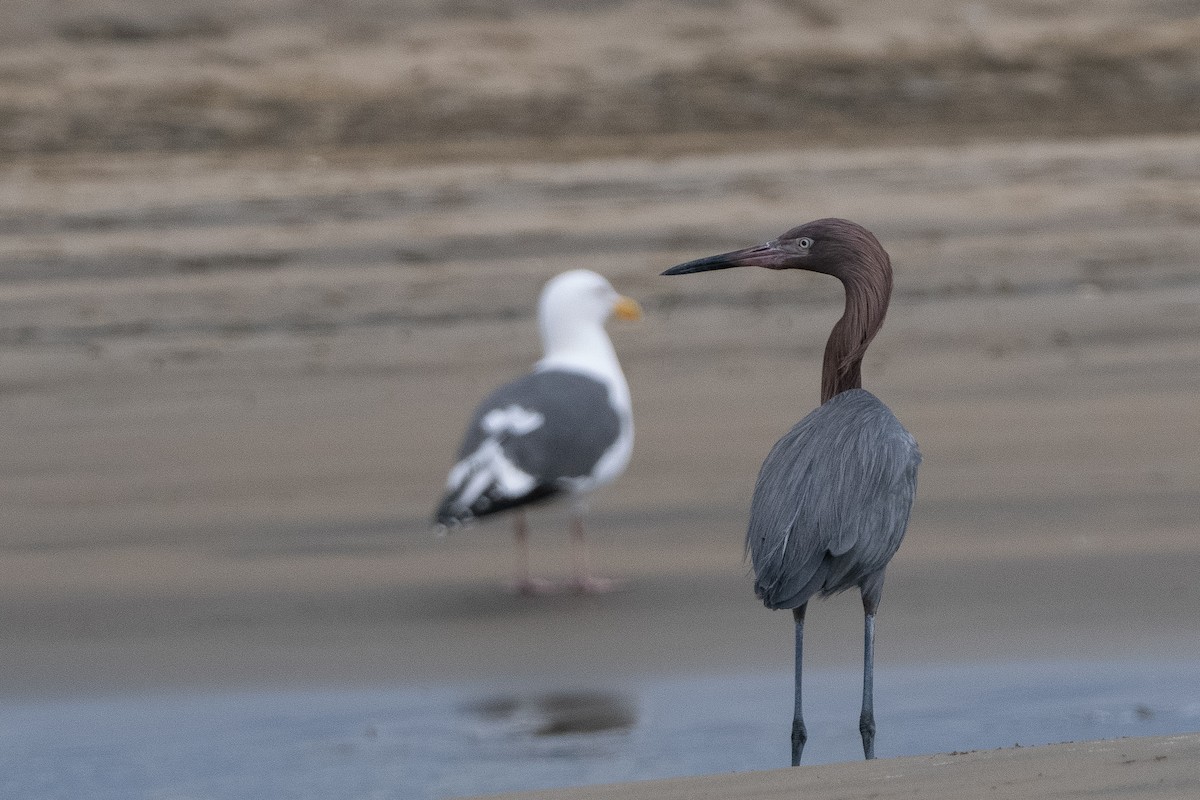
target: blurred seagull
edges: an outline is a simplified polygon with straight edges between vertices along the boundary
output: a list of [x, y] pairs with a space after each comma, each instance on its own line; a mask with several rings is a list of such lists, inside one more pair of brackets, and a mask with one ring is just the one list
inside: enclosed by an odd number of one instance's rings
[[551, 591], [553, 584], [530, 576], [525, 506], [563, 496], [571, 501], [573, 588], [585, 593], [611, 590], [613, 582], [589, 575], [582, 519], [589, 493], [619, 476], [630, 459], [634, 439], [629, 388], [604, 325], [611, 314], [623, 320], [639, 320], [642, 312], [636, 301], [618, 294], [604, 277], [588, 270], [571, 270], [550, 279], [541, 292], [538, 315], [544, 355], [532, 372], [494, 390], [476, 409], [447, 480], [445, 494], [435, 514], [435, 523], [446, 528], [457, 528], [479, 517], [514, 509], [514, 528], [517, 551], [515, 590], [528, 594]]

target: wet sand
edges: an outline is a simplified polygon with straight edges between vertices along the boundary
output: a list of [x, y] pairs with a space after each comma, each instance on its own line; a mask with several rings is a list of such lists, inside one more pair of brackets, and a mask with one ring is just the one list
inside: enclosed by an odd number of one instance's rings
[[[1198, 541], [1194, 533], [1200, 426], [1192, 410], [1200, 374], [1196, 140], [1164, 138], [916, 149], [833, 150], [535, 165], [383, 167], [374, 162], [257, 165], [248, 189], [245, 159], [113, 159], [81, 181], [63, 167], [10, 171], [9, 219], [38, 210], [50, 231], [105, 218], [91, 233], [3, 235], [5, 509], [0, 594], [7, 655], [0, 669], [6, 693], [96, 691], [180, 683], [267, 683], [577, 675], [621, 669], [726, 668], [787, 664], [788, 623], [756, 606], [740, 555], [751, 483], [770, 443], [816, 403], [819, 353], [841, 305], [838, 287], [815, 276], [736, 272], [668, 281], [656, 272], [684, 258], [764, 238], [799, 219], [830, 212], [862, 220], [878, 232], [896, 260], [897, 288], [887, 324], [866, 358], [865, 381], [915, 433], [925, 457], [911, 530], [890, 574], [880, 632], [881, 661], [1195, 657]], [[626, 582], [613, 597], [522, 599], [506, 595], [511, 536], [503, 519], [439, 540], [426, 525], [463, 423], [477, 398], [537, 357], [531, 301], [543, 279], [570, 265], [598, 268], [648, 307], [644, 323], [610, 326], [634, 393], [638, 424], [636, 454], [625, 478], [595, 498], [591, 526], [598, 568]], [[820, 664], [857, 660], [857, 603], [847, 596], [814, 609], [811, 655]], [[553, 577], [568, 570], [562, 511], [549, 509], [534, 516], [535, 567]], [[271, 268], [178, 268], [266, 250], [266, 244], [313, 259]], [[31, 252], [86, 259], [98, 277], [23, 273]], [[390, 240], [424, 256], [416, 263], [377, 263]], [[456, 192], [453, 214], [429, 199]], [[490, 224], [501, 196], [510, 218]]]
[[[242, 690], [182, 689], [4, 704], [6, 724], [0, 731], [0, 768], [10, 795], [105, 798], [195, 796], [224, 800], [254, 800], [265, 793], [303, 800], [337, 796], [417, 800], [742, 773], [739, 783], [752, 795], [761, 790], [763, 773], [787, 763], [787, 735], [791, 675], [783, 669], [704, 676], [595, 676], [566, 687], [534, 682], [505, 685], [498, 677], [455, 684], [442, 681], [395, 687]], [[877, 676], [880, 759], [1102, 739], [1175, 736], [1194, 730], [1200, 705], [1179, 690], [1194, 681], [1194, 662], [1078, 662], [898, 667], [892, 663]], [[828, 772], [829, 764], [862, 762], [857, 719], [857, 668], [807, 669], [806, 718], [811, 732], [802, 772], [830, 788], [853, 780], [854, 770]], [[1088, 759], [1067, 758], [1061, 773], [1086, 772], [1080, 786], [1099, 776]], [[1178, 764], [1154, 765], [1168, 777], [1195, 765], [1185, 758]], [[959, 797], [944, 782], [934, 780], [930, 796]], [[642, 783], [608, 790], [639, 795], [656, 785]], [[968, 769], [981, 784], [987, 773]]]

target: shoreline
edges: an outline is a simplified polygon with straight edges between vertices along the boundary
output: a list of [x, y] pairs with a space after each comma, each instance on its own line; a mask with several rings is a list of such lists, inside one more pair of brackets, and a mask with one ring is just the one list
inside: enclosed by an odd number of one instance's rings
[[[901, 796], [959, 799], [980, 794], [953, 789], [1018, 783], [1033, 771], [1067, 778], [1081, 770], [1122, 797], [1159, 798], [1158, 794], [1130, 795], [1103, 771], [1113, 760], [1093, 751], [1118, 745], [1123, 768], [1145, 759], [1156, 765], [1177, 755], [1154, 746], [1196, 736], [1199, 705], [1192, 702], [1190, 661], [1167, 669], [1157, 662], [1140, 664], [1017, 665], [968, 668], [936, 666], [880, 674], [880, 760], [864, 765], [856, 726], [859, 676], [855, 668], [808, 672], [806, 714], [811, 734], [802, 770], [785, 769], [791, 676], [785, 673], [629, 680], [607, 675], [567, 681], [504, 681], [366, 687], [342, 681], [323, 690], [295, 689], [153, 692], [38, 703], [4, 703], [10, 724], [0, 731], [0, 767], [17, 796], [46, 796], [46, 774], [54, 774], [58, 794], [120, 792], [120, 797], [189, 794], [250, 799], [254, 790], [222, 794], [219, 786], [276, 787], [289, 796], [317, 800], [328, 785], [357, 787], [345, 796], [439, 799], [502, 792], [532, 792], [570, 798], [716, 797], [771, 798], [778, 796], [889, 797], [872, 785], [901, 776]], [[1039, 759], [1059, 762], [1051, 769], [1006, 761], [949, 775], [943, 769], [993, 754], [1042, 752]], [[130, 764], [119, 776], [105, 771], [116, 760]], [[1058, 796], [1042, 781], [1031, 796]], [[1088, 744], [1055, 756], [1061, 742]], [[1154, 775], [1170, 787], [1182, 785], [1172, 774]], [[55, 769], [65, 758], [76, 767], [69, 775]]]

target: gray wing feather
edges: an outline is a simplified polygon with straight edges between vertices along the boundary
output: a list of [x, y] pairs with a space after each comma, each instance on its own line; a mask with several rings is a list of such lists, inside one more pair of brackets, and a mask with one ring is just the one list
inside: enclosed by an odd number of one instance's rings
[[[491, 441], [495, 443], [511, 465], [532, 478], [531, 488], [518, 494], [510, 494], [498, 483], [488, 484], [480, 495], [460, 498], [460, 493], [470, 485], [474, 474], [469, 472], [454, 486], [450, 486], [436, 514], [438, 521], [446, 524], [536, 501], [561, 491], [565, 479], [589, 476], [598, 462], [620, 435], [622, 421], [610, 401], [607, 387], [600, 381], [582, 374], [563, 370], [546, 370], [532, 373], [498, 388], [477, 407], [458, 452], [458, 462], [462, 463]], [[490, 412], [515, 407], [522, 411], [541, 415], [542, 423], [524, 432], [508, 431], [500, 435], [487, 429], [483, 422]]]
[[607, 387], [600, 381], [582, 374], [558, 370], [549, 370], [529, 374], [497, 389], [478, 407], [458, 452], [459, 459], [475, 451], [487, 436], [481, 421], [490, 411], [514, 405], [543, 415], [545, 423], [528, 433], [507, 436], [502, 448], [517, 467], [543, 481], [588, 475], [604, 453], [619, 438], [620, 420], [610, 402]]
[[857, 586], [882, 573], [903, 539], [915, 491], [920, 455], [914, 440], [884, 404], [863, 389], [839, 393], [801, 421], [776, 444], [764, 462], [756, 484], [746, 545], [756, 577], [755, 592], [769, 608], [796, 608], [817, 594], [826, 595]]

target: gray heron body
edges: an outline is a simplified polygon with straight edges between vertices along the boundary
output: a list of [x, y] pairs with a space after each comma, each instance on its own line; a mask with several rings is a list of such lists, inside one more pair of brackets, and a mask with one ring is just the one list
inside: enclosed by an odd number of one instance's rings
[[476, 409], [462, 441], [434, 521], [445, 528], [459, 527], [477, 518], [512, 510], [517, 551], [516, 589], [524, 594], [548, 590], [549, 584], [530, 577], [525, 507], [564, 496], [573, 503], [571, 526], [575, 587], [582, 591], [602, 591], [612, 583], [588, 574], [582, 519], [589, 493], [616, 478], [628, 463], [634, 442], [630, 392], [604, 325], [611, 314], [623, 319], [640, 318], [638, 303], [617, 293], [601, 275], [585, 270], [572, 270], [556, 276], [543, 288], [538, 313], [545, 355], [531, 372], [493, 391]]
[[921, 458], [915, 441], [884, 403], [861, 387], [861, 364], [866, 348], [883, 323], [892, 287], [890, 259], [873, 234], [854, 222], [831, 218], [805, 223], [764, 244], [678, 265], [662, 274], [673, 275], [744, 266], [808, 270], [836, 276], [845, 286], [846, 305], [827, 342], [822, 369], [822, 404], [791, 429], [771, 450], [761, 469], [754, 490], [746, 546], [755, 575], [755, 593], [769, 609], [792, 609], [795, 629], [795, 685], [791, 763], [798, 766], [807, 737], [801, 703], [804, 618], [808, 601], [858, 587], [864, 607], [864, 676], [860, 731], [866, 759], [874, 758], [873, 668], [875, 620], [887, 566], [902, 542], [915, 494], [917, 471]]

